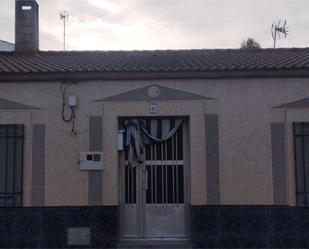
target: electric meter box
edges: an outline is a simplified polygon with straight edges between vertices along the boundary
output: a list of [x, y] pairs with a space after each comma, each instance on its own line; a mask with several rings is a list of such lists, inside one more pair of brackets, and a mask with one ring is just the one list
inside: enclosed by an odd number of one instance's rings
[[94, 151], [95, 152], [80, 152], [80, 170], [103, 170], [102, 156], [102, 152], [98, 152]]
[[76, 107], [77, 105], [77, 97], [75, 96], [69, 96], [68, 101], [69, 106], [72, 107]]

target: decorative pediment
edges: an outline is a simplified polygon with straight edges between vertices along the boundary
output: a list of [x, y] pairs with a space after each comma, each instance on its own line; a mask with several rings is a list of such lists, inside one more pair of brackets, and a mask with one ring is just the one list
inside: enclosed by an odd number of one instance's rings
[[295, 109], [300, 108], [309, 108], [309, 97], [305, 98], [303, 98], [295, 101], [283, 104], [275, 107], [276, 108], [291, 108]]
[[163, 101], [186, 100], [207, 100], [212, 98], [183, 91], [158, 85], [153, 85], [144, 87], [129, 91], [115, 95], [104, 98], [97, 100], [97, 102], [106, 101], [106, 102], [123, 101]]
[[31, 110], [40, 109], [38, 108], [26, 105], [16, 102], [13, 101], [0, 98], [0, 110]]

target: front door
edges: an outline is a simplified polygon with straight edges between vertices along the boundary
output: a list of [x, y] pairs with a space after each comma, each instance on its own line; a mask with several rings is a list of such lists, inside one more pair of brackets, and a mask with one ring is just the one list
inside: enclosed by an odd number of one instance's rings
[[188, 169], [186, 145], [187, 143], [187, 124], [183, 123], [172, 137], [166, 141], [159, 143], [147, 145], [144, 155], [144, 162], [138, 166], [133, 168], [128, 165], [126, 152], [124, 153], [121, 165], [121, 228], [122, 238], [180, 238], [187, 237], [189, 233], [188, 222], [188, 188], [187, 173]]

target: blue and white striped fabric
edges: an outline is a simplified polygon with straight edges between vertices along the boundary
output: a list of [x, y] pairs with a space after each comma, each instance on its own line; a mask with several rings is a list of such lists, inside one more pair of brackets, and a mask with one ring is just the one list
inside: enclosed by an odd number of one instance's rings
[[143, 162], [144, 158], [145, 145], [148, 144], [162, 142], [167, 140], [173, 136], [181, 124], [183, 119], [175, 119], [154, 119], [150, 120], [136, 119], [131, 119], [125, 120], [124, 125], [124, 131], [125, 129], [124, 138], [124, 144], [128, 149], [128, 161], [130, 166], [134, 167]]

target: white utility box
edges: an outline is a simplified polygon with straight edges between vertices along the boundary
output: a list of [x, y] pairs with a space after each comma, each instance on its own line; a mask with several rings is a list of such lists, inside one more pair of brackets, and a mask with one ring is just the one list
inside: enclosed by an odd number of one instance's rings
[[70, 107], [76, 107], [77, 105], [77, 97], [75, 96], [70, 95], [68, 99], [68, 103]]
[[124, 130], [118, 130], [117, 137], [117, 150], [120, 151], [124, 150], [123, 137], [124, 139]]
[[102, 156], [102, 152], [80, 152], [80, 170], [103, 170]]

